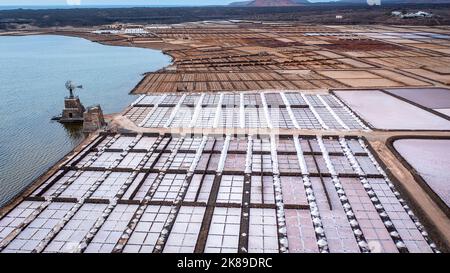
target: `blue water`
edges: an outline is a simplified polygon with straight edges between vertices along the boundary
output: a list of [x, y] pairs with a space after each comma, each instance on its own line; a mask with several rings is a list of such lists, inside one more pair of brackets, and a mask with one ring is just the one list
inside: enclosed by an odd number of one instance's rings
[[159, 51], [146, 49], [106, 46], [78, 38], [44, 35], [46, 36], [0, 37], [0, 206], [12, 198], [83, 140], [83, 134], [72, 127], [70, 130], [58, 123], [50, 121], [51, 117], [60, 114], [63, 107], [63, 100], [67, 92], [63, 84], [69, 79], [83, 85], [84, 89], [76, 92], [85, 106], [100, 103], [105, 113], [119, 112], [135, 99], [129, 92], [141, 79], [143, 73], [158, 70], [169, 64], [172, 59]]

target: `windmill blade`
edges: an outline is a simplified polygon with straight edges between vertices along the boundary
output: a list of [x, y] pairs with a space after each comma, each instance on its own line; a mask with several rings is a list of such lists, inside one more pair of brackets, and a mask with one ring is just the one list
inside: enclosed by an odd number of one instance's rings
[[72, 80], [71, 82], [70, 80], [66, 82], [65, 85], [66, 89], [70, 90], [71, 89], [73, 85]]

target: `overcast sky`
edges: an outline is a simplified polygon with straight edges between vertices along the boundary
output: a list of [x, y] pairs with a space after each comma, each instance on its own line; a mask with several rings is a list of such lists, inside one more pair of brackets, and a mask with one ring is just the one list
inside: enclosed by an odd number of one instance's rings
[[[60, 5], [71, 4], [94, 5], [214, 5], [227, 4], [232, 2], [241, 1], [239, 0], [127, 0], [62, 0], [0, 0], [0, 5]], [[326, 2], [331, 0], [310, 0], [310, 2]]]

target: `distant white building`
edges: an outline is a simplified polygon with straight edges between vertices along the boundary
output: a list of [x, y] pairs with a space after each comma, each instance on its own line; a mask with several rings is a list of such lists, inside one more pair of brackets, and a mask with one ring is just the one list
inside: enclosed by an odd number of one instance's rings
[[173, 27], [169, 25], [159, 25], [153, 24], [155, 25], [149, 25], [144, 28], [147, 29], [170, 29]]
[[144, 34], [148, 33], [147, 31], [142, 28], [126, 28], [124, 31], [125, 34]]
[[134, 34], [138, 35], [141, 34], [145, 34], [149, 32], [145, 30], [145, 29], [141, 27], [137, 28], [123, 27], [125, 28], [112, 28], [106, 27], [106, 28], [93, 31], [93, 33], [98, 34]]
[[402, 18], [414, 18], [426, 17], [430, 17], [434, 16], [430, 13], [425, 12], [421, 11], [419, 11], [415, 13], [407, 13], [402, 15]]
[[394, 11], [391, 13], [393, 17], [394, 16], [402, 18], [418, 18], [431, 17], [434, 15], [432, 14], [427, 12], [421, 11], [409, 13], [403, 13], [399, 11]]
[[118, 34], [119, 32], [118, 30], [106, 29], [102, 29], [100, 30], [96, 30], [92, 32], [95, 34]]

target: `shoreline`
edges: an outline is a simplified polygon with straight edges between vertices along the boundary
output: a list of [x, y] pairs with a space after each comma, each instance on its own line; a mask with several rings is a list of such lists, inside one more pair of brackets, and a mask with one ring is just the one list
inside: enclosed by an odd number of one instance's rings
[[[0, 208], [0, 218], [1, 218], [36, 189], [43, 183], [57, 172], [58, 168], [65, 162], [77, 154], [90, 144], [95, 138], [99, 136], [99, 131], [88, 134], [84, 134], [85, 136], [82, 141], [54, 163], [49, 163], [50, 167], [46, 168], [42, 173], [37, 175], [30, 183], [19, 192], [7, 201]], [[41, 35], [62, 36], [83, 39], [88, 41], [106, 46], [117, 47], [141, 48], [143, 49], [160, 50], [165, 55], [169, 56], [171, 59], [169, 66], [173, 63], [173, 57], [163, 51], [159, 48], [150, 48], [133, 46], [132, 44], [125, 44], [121, 45], [112, 43], [97, 41], [93, 39], [90, 39], [89, 35], [82, 35], [82, 33], [72, 33], [43, 30], [41, 31], [25, 31], [18, 33], [14, 32], [10, 34], [7, 32], [0, 32], [0, 37], [4, 37], [37, 36]], [[110, 119], [112, 122], [116, 116], [121, 115], [130, 105], [125, 105], [120, 112], [112, 113], [104, 113], [105, 119]], [[139, 96], [131, 93], [136, 88], [145, 77], [146, 73], [152, 73], [150, 70], [139, 75], [143, 78], [126, 94], [129, 96]], [[163, 68], [153, 71], [154, 72], [164, 70], [167, 66], [163, 67]]]
[[62, 165], [78, 154], [91, 144], [93, 140], [99, 136], [98, 132], [94, 132], [85, 137], [81, 142], [54, 164], [35, 179], [26, 187], [14, 197], [4, 205], [5, 206], [0, 207], [0, 218], [1, 218], [21, 202], [29, 195], [46, 181], [54, 175]]

